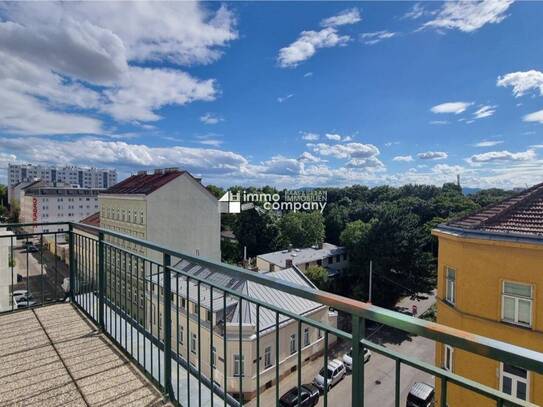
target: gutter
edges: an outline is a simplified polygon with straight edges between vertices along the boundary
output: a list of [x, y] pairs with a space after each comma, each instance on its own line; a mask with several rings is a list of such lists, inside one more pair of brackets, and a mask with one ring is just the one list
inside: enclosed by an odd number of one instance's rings
[[519, 243], [543, 245], [543, 236], [527, 235], [516, 233], [510, 233], [475, 230], [470, 230], [451, 226], [444, 224], [440, 224], [433, 230], [455, 236], [476, 239], [476, 238], [497, 241], [505, 241]]

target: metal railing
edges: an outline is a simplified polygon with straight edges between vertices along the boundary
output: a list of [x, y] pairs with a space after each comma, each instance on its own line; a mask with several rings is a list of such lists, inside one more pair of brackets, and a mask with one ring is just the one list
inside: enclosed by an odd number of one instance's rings
[[[124, 234], [87, 225], [70, 223], [44, 223], [40, 224], [9, 224], [2, 227], [19, 231], [16, 235], [0, 237], [10, 239], [9, 254], [13, 293], [24, 286], [29, 298], [26, 303], [13, 300], [11, 309], [43, 305], [64, 298], [61, 283], [69, 277], [70, 299], [177, 405], [279, 405], [281, 394], [287, 390], [281, 380], [296, 371], [297, 405], [302, 401], [302, 369], [308, 359], [322, 357], [323, 372], [329, 367], [330, 345], [338, 341], [348, 342], [352, 349], [351, 406], [364, 406], [364, 348], [392, 359], [395, 364], [395, 388], [392, 392], [396, 406], [401, 406], [400, 371], [405, 365], [432, 375], [440, 385], [440, 398], [435, 405], [447, 407], [447, 387], [453, 384], [494, 401], [496, 405], [531, 406], [535, 405], [411, 357], [367, 340], [366, 321], [372, 321], [543, 375], [543, 354], [499, 341], [479, 336], [358, 301], [272, 277], [215, 261], [190, 255]], [[316, 305], [303, 312], [297, 312], [273, 301], [274, 293]], [[19, 283], [13, 279], [16, 260], [26, 256], [26, 274]], [[337, 310], [351, 319], [352, 331], [336, 328]], [[67, 237], [68, 253], [64, 262], [59, 257], [59, 236]], [[329, 401], [330, 384], [324, 379], [321, 399], [324, 406], [333, 405]], [[29, 272], [29, 257], [32, 253], [37, 256], [33, 269], [41, 270], [35, 283]], [[252, 283], [256, 289], [272, 290], [269, 297], [255, 295], [246, 287]], [[40, 240], [39, 251], [29, 250], [25, 241], [34, 241], [37, 247], [36, 237]], [[28, 227], [39, 227], [42, 231], [24, 232]], [[39, 291], [39, 296], [31, 300], [30, 291]], [[17, 242], [23, 243], [23, 250], [17, 248]]]

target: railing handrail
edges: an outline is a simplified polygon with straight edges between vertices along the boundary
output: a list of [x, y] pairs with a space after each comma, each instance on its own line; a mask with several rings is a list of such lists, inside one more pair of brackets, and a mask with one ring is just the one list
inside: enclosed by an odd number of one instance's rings
[[220, 272], [232, 277], [244, 279], [286, 292], [290, 294], [326, 305], [358, 317], [367, 319], [393, 327], [412, 334], [418, 335], [487, 357], [543, 374], [543, 353], [446, 326], [416, 318], [370, 304], [324, 291], [306, 288], [259, 273], [248, 271], [243, 268], [188, 254], [145, 240], [121, 233], [89, 225], [71, 222], [15, 224], [6, 224], [1, 227], [11, 227], [53, 225], [65, 224], [77, 228], [100, 232], [110, 236], [134, 243], [152, 250], [175, 257], [186, 259]]

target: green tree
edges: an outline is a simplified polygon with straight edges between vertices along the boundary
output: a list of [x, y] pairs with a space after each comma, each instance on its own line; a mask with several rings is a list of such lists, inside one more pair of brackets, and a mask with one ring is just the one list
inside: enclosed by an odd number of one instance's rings
[[328, 274], [327, 270], [323, 267], [319, 266], [311, 266], [303, 272], [319, 289], [324, 290], [328, 289]]
[[237, 264], [241, 261], [243, 256], [242, 251], [240, 247], [239, 242], [230, 240], [221, 240], [221, 252], [222, 260], [227, 263], [233, 264]]
[[224, 195], [225, 191], [221, 188], [217, 186], [211, 184], [206, 186], [206, 189], [210, 192], [218, 199], [219, 199]]
[[235, 221], [233, 225], [233, 230], [239, 243], [241, 251], [246, 246], [248, 257], [253, 257], [257, 255], [276, 250], [279, 234], [279, 230], [276, 217], [273, 213], [264, 211], [258, 211], [255, 209], [243, 210], [240, 214], [233, 215]]
[[309, 247], [313, 245], [319, 245], [323, 243], [325, 234], [324, 218], [320, 212], [289, 212], [282, 216], [279, 222], [279, 246], [284, 248], [290, 245], [301, 248], [304, 247]]
[[325, 223], [326, 241], [330, 243], [336, 244], [340, 244], [340, 235], [344, 229], [349, 219], [349, 211], [347, 207], [334, 203], [330, 205], [330, 206], [325, 213]]

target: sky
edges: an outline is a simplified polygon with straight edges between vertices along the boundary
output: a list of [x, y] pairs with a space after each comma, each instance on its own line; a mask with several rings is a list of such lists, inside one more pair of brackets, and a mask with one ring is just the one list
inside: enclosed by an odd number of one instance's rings
[[5, 183], [7, 163], [23, 163], [91, 166], [117, 169], [121, 179], [138, 170], [177, 166], [203, 178], [204, 184], [231, 185], [273, 185], [280, 188], [421, 183], [438, 185], [461, 178], [463, 187], [522, 187], [543, 181], [543, 3], [492, 0], [479, 2], [194, 2], [2, 3], [0, 7], [0, 180]]

